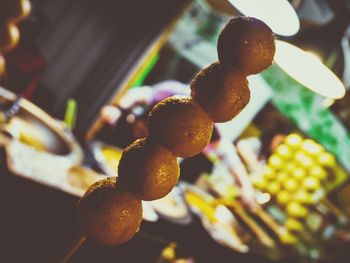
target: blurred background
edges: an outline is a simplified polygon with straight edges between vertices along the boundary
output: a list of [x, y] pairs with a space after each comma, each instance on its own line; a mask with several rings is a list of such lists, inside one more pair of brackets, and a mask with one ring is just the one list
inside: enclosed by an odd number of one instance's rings
[[[350, 0], [172, 0], [166, 1], [60, 0], [0, 1], [0, 111], [0, 145], [1, 189], [4, 212], [0, 222], [6, 228], [0, 242], [7, 244], [2, 262], [21, 262], [25, 259], [35, 262], [54, 262], [79, 231], [74, 218], [76, 200], [92, 183], [106, 176], [115, 176], [122, 150], [135, 139], [147, 136], [146, 118], [150, 109], [163, 98], [177, 94], [188, 95], [190, 82], [198, 71], [217, 60], [216, 42], [221, 29], [231, 18], [243, 15], [257, 17], [269, 25], [277, 36], [275, 63], [263, 73], [248, 77], [252, 97], [250, 103], [233, 121], [215, 126], [215, 131], [208, 148], [201, 155], [180, 161], [181, 179], [175, 189], [163, 199], [144, 203], [144, 221], [138, 235], [130, 242], [115, 248], [102, 248], [88, 241], [73, 258], [72, 262], [227, 262], [235, 260], [269, 262], [347, 262], [350, 237], [350, 94]], [[23, 13], [23, 19], [7, 19], [11, 12]], [[10, 24], [19, 30], [8, 30]], [[15, 41], [15, 47], [4, 48]]]

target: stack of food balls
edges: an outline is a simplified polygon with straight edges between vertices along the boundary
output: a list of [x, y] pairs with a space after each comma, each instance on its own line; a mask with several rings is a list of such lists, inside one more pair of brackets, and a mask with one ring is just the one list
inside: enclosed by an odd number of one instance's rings
[[248, 104], [250, 97], [247, 76], [261, 72], [272, 64], [275, 51], [275, 36], [269, 27], [263, 22], [257, 19], [248, 17], [238, 17], [229, 21], [220, 34], [218, 41], [218, 53], [219, 61], [212, 64], [198, 73], [191, 83], [191, 97], [170, 97], [159, 102], [151, 111], [148, 117], [149, 138], [137, 140], [125, 149], [119, 164], [118, 171], [119, 177], [110, 177], [98, 182], [90, 187], [78, 203], [78, 220], [84, 235], [99, 244], [109, 246], [121, 244], [131, 239], [138, 230], [142, 219], [142, 211], [141, 200], [153, 200], [161, 198], [171, 191], [178, 181], [179, 175], [179, 166], [177, 162], [177, 157], [185, 158], [193, 156], [201, 152], [209, 142], [211, 137], [214, 123], [225, 122], [231, 120]]
[[31, 10], [30, 0], [0, 0], [0, 77], [5, 71], [5, 60], [2, 54], [3, 52], [7, 52], [11, 50], [16, 46], [19, 41], [20, 36], [17, 24], [29, 15]]

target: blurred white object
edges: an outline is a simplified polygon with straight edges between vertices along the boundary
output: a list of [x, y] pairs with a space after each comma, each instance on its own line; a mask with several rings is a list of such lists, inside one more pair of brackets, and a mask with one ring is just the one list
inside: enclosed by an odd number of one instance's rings
[[300, 25], [299, 19], [292, 5], [286, 0], [228, 0], [234, 7], [244, 15], [254, 17], [259, 19], [266, 23], [272, 30], [276, 34], [283, 36], [290, 36], [294, 35], [299, 31]]
[[158, 221], [159, 218], [157, 214], [150, 203], [151, 202], [146, 201], [142, 201], [142, 206], [143, 212], [142, 216], [143, 220], [151, 222], [155, 222]]
[[311, 53], [303, 50], [287, 42], [276, 40], [276, 45], [275, 62], [289, 75], [307, 88], [327, 98], [339, 99], [345, 96], [345, 88], [343, 84], [332, 71], [325, 66], [318, 57]]

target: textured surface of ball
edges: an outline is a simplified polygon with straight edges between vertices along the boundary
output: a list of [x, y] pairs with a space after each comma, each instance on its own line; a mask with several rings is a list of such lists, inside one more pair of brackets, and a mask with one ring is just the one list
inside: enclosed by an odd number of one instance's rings
[[191, 83], [191, 96], [205, 111], [213, 122], [219, 123], [228, 121], [232, 119], [243, 110], [243, 109], [248, 103], [250, 99], [250, 91], [248, 87], [248, 83], [246, 77], [239, 71], [235, 69], [225, 67], [219, 62], [215, 62], [206, 68], [200, 71]]
[[228, 66], [236, 67], [246, 74], [257, 74], [264, 70], [272, 64], [275, 51], [275, 36], [269, 27], [263, 21], [250, 17], [238, 17], [230, 20], [229, 22], [220, 33], [217, 46], [219, 61]]
[[149, 201], [161, 198], [168, 194], [177, 183], [179, 176], [179, 167], [176, 158], [169, 150], [157, 143], [153, 143], [149, 140], [145, 139], [139, 139], [126, 148], [119, 163], [118, 172], [118, 177], [121, 181], [125, 182], [128, 186], [140, 199]]
[[100, 245], [109, 246], [117, 245], [128, 241], [133, 238], [134, 234], [138, 231], [142, 217], [142, 208], [141, 201], [134, 195], [126, 190], [123, 185], [121, 185], [116, 177], [110, 177], [96, 183], [91, 186], [80, 200], [77, 207], [78, 222], [84, 235]]
[[190, 98], [174, 96], [163, 100], [156, 105], [151, 111], [148, 118], [148, 125], [151, 138], [159, 142], [171, 151], [175, 156], [184, 158], [193, 156], [201, 152], [205, 147], [209, 143], [213, 129], [213, 124], [212, 122], [202, 108]]

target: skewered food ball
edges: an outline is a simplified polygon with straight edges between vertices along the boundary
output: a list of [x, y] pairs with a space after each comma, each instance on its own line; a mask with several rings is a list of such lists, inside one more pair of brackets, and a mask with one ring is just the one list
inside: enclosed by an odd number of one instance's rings
[[321, 186], [319, 179], [315, 177], [309, 176], [310, 177], [305, 178], [303, 182], [303, 186], [306, 190], [310, 191], [314, 191], [318, 190]]
[[77, 207], [78, 222], [83, 232], [87, 237], [101, 245], [108, 246], [117, 245], [129, 241], [139, 229], [142, 217], [142, 209], [141, 200], [131, 193], [126, 190], [116, 177], [109, 177], [92, 185], [80, 200]]
[[250, 92], [246, 78], [242, 73], [235, 69], [225, 67], [219, 62], [215, 62], [206, 68], [200, 71], [191, 83], [191, 96], [204, 110], [208, 115], [212, 121], [217, 123], [226, 122], [232, 119], [243, 110], [243, 109], [248, 103], [250, 99]]
[[234, 67], [240, 70], [247, 75], [260, 73], [272, 64], [275, 52], [275, 36], [269, 27], [263, 22], [257, 19], [250, 17], [238, 17], [230, 20], [229, 22], [220, 33], [217, 46], [219, 61], [228, 66]]
[[8, 22], [15, 22], [15, 23], [19, 22], [24, 19], [30, 14], [31, 10], [31, 5], [29, 0], [2, 0], [2, 5], [0, 11], [0, 21], [1, 23]]
[[304, 229], [304, 227], [302, 223], [299, 223], [301, 222], [293, 218], [291, 218], [290, 217], [285, 221], [285, 225], [289, 231], [296, 233], [299, 233], [303, 231]]
[[326, 180], [328, 176], [328, 174], [325, 169], [318, 165], [316, 165], [312, 167], [309, 172], [311, 177], [312, 176], [315, 177], [322, 181]]
[[193, 156], [201, 152], [209, 142], [213, 129], [213, 124], [201, 107], [190, 98], [174, 96], [163, 100], [156, 105], [151, 111], [148, 118], [148, 125], [151, 138], [161, 143], [172, 152], [175, 156], [185, 158]]
[[179, 167], [175, 156], [173, 156], [171, 152], [164, 147], [147, 139], [141, 139], [136, 141], [125, 149], [119, 163], [118, 172], [120, 180], [126, 183], [130, 188], [140, 199], [149, 201], [161, 198], [168, 194], [177, 183], [179, 175]]
[[20, 36], [18, 28], [15, 24], [10, 23], [8, 24], [0, 24], [0, 51], [5, 52], [10, 50], [15, 47], [19, 40]]
[[297, 190], [298, 188], [298, 183], [295, 179], [291, 178], [287, 178], [284, 182], [283, 185], [284, 189], [290, 192], [293, 192]]

